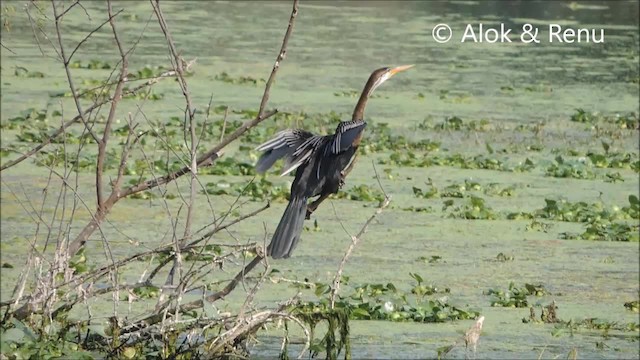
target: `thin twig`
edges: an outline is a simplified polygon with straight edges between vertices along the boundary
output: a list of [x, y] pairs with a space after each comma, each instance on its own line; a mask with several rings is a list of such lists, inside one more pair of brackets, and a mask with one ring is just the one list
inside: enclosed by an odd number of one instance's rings
[[[79, 42], [71, 53], [68, 58], [68, 62], [69, 60], [70, 62], [74, 55], [77, 51], [95, 32], [99, 31], [102, 27], [108, 23], [112, 22], [112, 19], [120, 14], [123, 10], [122, 8], [121, 10], [120, 10], [114, 14], [110, 14], [109, 18], [102, 23], [96, 28], [90, 32]], [[70, 6], [65, 12], [69, 11], [71, 8]], [[80, 2], [78, 1], [72, 5], [78, 4]], [[63, 17], [64, 13], [60, 15]]]
[[[374, 171], [378, 180], [381, 189], [385, 196], [383, 201], [376, 210], [365, 223], [361, 229], [355, 236], [351, 236], [351, 242], [344, 255], [339, 266], [334, 279], [330, 297], [330, 303], [332, 310], [335, 306], [335, 299], [339, 290], [342, 274], [347, 261], [355, 247], [365, 233], [368, 227], [379, 214], [389, 205], [391, 198], [384, 190], [379, 180], [379, 176], [373, 164]], [[348, 231], [346, 235], [349, 235]]]
[[[230, 222], [222, 226], [218, 226], [204, 235], [198, 239], [193, 241], [183, 248], [183, 250], [187, 250], [195, 246], [206, 239], [209, 238], [216, 233], [236, 224], [250, 217], [254, 216], [270, 207], [270, 202], [262, 207], [255, 210], [250, 213], [241, 216], [236, 218]], [[225, 219], [223, 218], [221, 221]]]
[[13, 54], [16, 55], [16, 53], [12, 50], [6, 46], [0, 41], [0, 46]]
[[57, 8], [54, 0], [52, 0], [52, 7], [55, 20], [55, 27], [57, 35], [59, 48], [59, 53], [64, 66], [68, 84], [70, 88], [72, 96], [78, 112], [80, 119], [87, 129], [88, 132], [92, 137], [96, 143], [100, 142], [98, 137], [89, 126], [81, 106], [79, 97], [76, 91], [75, 86], [69, 65], [68, 59], [65, 55], [65, 50], [62, 37], [61, 26], [62, 16], [58, 14]]
[[[41, 32], [45, 39], [47, 39], [56, 53], [60, 58], [60, 53], [46, 33], [41, 27], [36, 24], [30, 12], [30, 7], [35, 3], [30, 1], [26, 7], [25, 6], [25, 11], [29, 20], [32, 31], [37, 45], [40, 51], [43, 56], [47, 56], [43, 50], [37, 35], [36, 28]], [[36, 9], [40, 10], [36, 3]]]
[[286, 56], [288, 42], [294, 26], [295, 19], [298, 13], [298, 0], [294, 0], [293, 7], [288, 26], [285, 35], [283, 39], [282, 45], [279, 53], [274, 64], [272, 71], [266, 83], [265, 88], [258, 112], [258, 117], [262, 116], [266, 107], [267, 103], [269, 99], [270, 91], [272, 84], [275, 79], [276, 75], [281, 63]]
[[[98, 211], [105, 212], [109, 210], [105, 206], [103, 198], [103, 179], [104, 163], [106, 155], [106, 150], [110, 135], [112, 126], [119, 103], [121, 99], [125, 80], [128, 73], [128, 56], [125, 52], [121, 43], [116, 27], [113, 13], [111, 0], [107, 0], [107, 8], [109, 16], [109, 23], [112, 29], [114, 39], [116, 43], [121, 59], [121, 67], [119, 79], [113, 96], [114, 100], [111, 102], [111, 106], [104, 129], [102, 138], [98, 143], [98, 155], [96, 169], [96, 185], [97, 205]], [[120, 176], [115, 183], [112, 191], [117, 193], [120, 188], [120, 184], [122, 177]], [[120, 168], [119, 172], [123, 171]]]
[[[183, 67], [185, 63], [178, 52], [161, 9], [159, 0], [149, 0], [152, 6], [167, 42], [171, 56], [170, 58], [177, 73], [177, 79], [182, 91], [186, 104], [185, 129], [188, 125], [190, 138], [190, 167], [191, 178], [190, 185], [190, 195], [189, 200], [186, 204], [187, 208], [187, 212], [183, 237], [180, 241], [176, 238], [176, 242], [174, 248], [175, 253], [173, 266], [169, 273], [170, 274], [167, 282], [173, 283], [173, 274], [177, 271], [177, 277], [182, 285], [182, 263], [181, 250], [184, 244], [191, 236], [191, 228], [195, 203], [196, 193], [197, 170], [198, 166], [197, 159], [197, 142], [194, 116], [195, 112], [192, 105], [192, 101], [187, 82], [184, 76], [184, 71]], [[182, 288], [180, 287], [178, 293], [182, 294]], [[185, 138], [185, 146], [189, 145]]]

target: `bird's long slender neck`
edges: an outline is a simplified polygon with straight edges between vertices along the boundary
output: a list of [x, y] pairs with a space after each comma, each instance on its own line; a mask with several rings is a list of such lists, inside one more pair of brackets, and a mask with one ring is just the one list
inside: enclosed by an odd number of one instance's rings
[[364, 111], [368, 100], [375, 89], [376, 76], [371, 76], [367, 82], [357, 103], [352, 116], [352, 120], [364, 120]]

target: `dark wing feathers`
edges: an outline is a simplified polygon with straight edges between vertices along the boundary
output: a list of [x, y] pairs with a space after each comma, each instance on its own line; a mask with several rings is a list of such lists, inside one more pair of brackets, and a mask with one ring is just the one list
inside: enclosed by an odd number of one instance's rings
[[[311, 155], [320, 148], [324, 147], [324, 153], [338, 154], [350, 148], [366, 126], [366, 122], [360, 120], [355, 121], [340, 122], [334, 135], [319, 136], [303, 130], [295, 129], [290, 129], [284, 130], [278, 133], [271, 139], [257, 147], [256, 150], [264, 152], [258, 161], [256, 168], [257, 172], [262, 173], [269, 169], [278, 159], [285, 158], [285, 163], [281, 175], [285, 175], [294, 170], [310, 158]], [[319, 176], [320, 169], [318, 167], [317, 171]]]
[[286, 156], [291, 150], [287, 147], [281, 147], [279, 148], [271, 149], [265, 152], [259, 159], [256, 165], [256, 171], [259, 173], [263, 173], [267, 171], [275, 162], [281, 158]]
[[324, 144], [326, 144], [330, 136], [320, 136], [314, 135], [301, 144], [292, 155], [290, 161], [285, 165], [285, 169], [283, 171], [283, 175], [295, 169], [309, 159], [314, 152]]
[[336, 154], [340, 153], [351, 147], [353, 143], [363, 130], [366, 126], [366, 122], [359, 120], [350, 121], [342, 122], [337, 126], [333, 142], [331, 148], [331, 153]]
[[273, 138], [262, 144], [258, 146], [255, 150], [259, 151], [263, 151], [285, 147], [294, 149], [307, 139], [314, 135], [311, 133], [303, 130], [295, 129], [286, 129], [276, 134]]
[[264, 172], [270, 168], [275, 162], [281, 158], [285, 158], [285, 165], [281, 175], [284, 175], [295, 169], [307, 159], [311, 154], [313, 149], [312, 147], [321, 137], [315, 136], [311, 133], [303, 130], [295, 129], [288, 129], [278, 133], [271, 139], [257, 147], [256, 150], [264, 152], [256, 165], [256, 170], [260, 173]]

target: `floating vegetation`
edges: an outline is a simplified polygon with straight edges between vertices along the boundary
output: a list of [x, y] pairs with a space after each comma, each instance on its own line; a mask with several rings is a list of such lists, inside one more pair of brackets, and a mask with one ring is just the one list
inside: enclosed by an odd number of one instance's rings
[[624, 223], [595, 223], [588, 226], [586, 230], [581, 234], [577, 234], [566, 232], [560, 234], [562, 238], [567, 239], [595, 240], [600, 241], [613, 241], [636, 242], [640, 241], [640, 225], [631, 225]]
[[482, 190], [481, 185], [477, 182], [470, 180], [466, 179], [463, 184], [455, 183], [450, 185], [444, 188], [441, 194], [441, 197], [464, 198], [466, 192], [471, 191], [478, 191]]
[[364, 184], [362, 184], [350, 188], [346, 190], [339, 191], [335, 196], [338, 199], [345, 199], [357, 201], [364, 201], [371, 202], [373, 201], [380, 202], [384, 200], [384, 194], [380, 190], [376, 189]]
[[640, 221], [640, 206], [637, 195], [629, 195], [628, 200], [630, 205], [619, 208], [615, 206], [607, 209], [602, 203], [570, 202], [565, 199], [545, 199], [545, 207], [535, 212], [537, 217], [560, 221], [588, 223], [592, 223], [605, 221], [624, 220], [635, 219]]
[[595, 168], [609, 168], [630, 169], [636, 172], [640, 172], [640, 161], [638, 158], [638, 153], [604, 153], [606, 154], [589, 152], [587, 156]]
[[127, 78], [130, 80], [148, 79], [160, 76], [160, 75], [165, 72], [169, 70], [163, 66], [152, 66], [146, 65], [141, 69], [127, 74]]
[[[334, 96], [341, 97], [349, 97], [356, 98], [360, 96], [361, 95], [361, 91], [357, 90], [347, 90], [349, 91], [344, 91], [334, 92]], [[368, 97], [371, 98], [378, 98], [382, 96], [379, 94], [372, 94]]]
[[149, 299], [156, 298], [159, 296], [160, 292], [160, 288], [157, 287], [152, 285], [148, 285], [148, 286], [137, 287], [133, 289], [133, 293], [138, 297], [142, 299]]
[[245, 76], [233, 77], [226, 72], [222, 72], [214, 77], [215, 80], [220, 81], [227, 83], [239, 85], [251, 85], [256, 86], [266, 84], [266, 80], [262, 78], [256, 78]]
[[[93, 88], [77, 89], [76, 93], [80, 99], [88, 99], [96, 101], [101, 101], [105, 99], [109, 96], [111, 96], [111, 90], [108, 84], [100, 84]], [[124, 95], [123, 96], [124, 99], [149, 100], [155, 101], [156, 100], [160, 100], [164, 98], [164, 94], [159, 94], [152, 91], [146, 92], [137, 92], [135, 93], [131, 92], [129, 87], [124, 87], [123, 90]], [[69, 91], [50, 93], [50, 97], [55, 98], [61, 97], [70, 98], [74, 95]]]
[[418, 187], [414, 186], [412, 188], [414, 196], [418, 198], [426, 198], [424, 199], [435, 198], [440, 197], [439, 191], [436, 186], [435, 186], [430, 182], [428, 183], [427, 184], [428, 188], [424, 190]]
[[427, 183], [427, 188], [423, 190], [423, 189], [414, 186], [412, 189], [415, 197], [422, 198], [463, 198], [472, 192], [481, 192], [487, 195], [493, 196], [508, 197], [513, 196], [515, 191], [515, 186], [502, 187], [499, 183], [490, 183], [484, 186], [477, 182], [466, 178], [463, 183], [455, 183], [447, 186], [440, 190], [431, 182]]
[[[419, 274], [411, 273], [410, 275], [416, 282], [409, 291], [403, 291], [391, 283], [384, 284], [378, 283], [357, 285], [349, 295], [339, 296], [336, 302], [336, 308], [346, 310], [351, 320], [377, 320], [427, 322], [439, 322], [469, 319], [473, 319], [480, 315], [477, 311], [466, 310], [450, 304], [447, 296], [442, 296], [436, 299], [427, 298], [432, 295], [451, 293], [449, 288], [441, 289], [435, 286], [425, 284], [423, 278]], [[308, 302], [303, 305], [302, 309], [315, 312], [325, 311], [329, 302], [326, 297], [330, 292], [330, 287], [326, 284], [315, 284], [315, 294], [322, 299], [317, 302]]]
[[[554, 300], [546, 306], [540, 305], [541, 311], [539, 320], [536, 314], [535, 307], [530, 307], [530, 314], [528, 318], [523, 318], [522, 323], [529, 323], [556, 324], [551, 332], [552, 336], [557, 337], [561, 336], [567, 331], [571, 334], [581, 329], [590, 330], [599, 330], [603, 332], [602, 336], [607, 338], [610, 331], [631, 332], [637, 333], [640, 329], [640, 324], [631, 322], [627, 323], [620, 323], [613, 321], [607, 321], [593, 317], [577, 320], [572, 319], [567, 321], [561, 319], [558, 315], [559, 308]], [[634, 339], [640, 339], [639, 335], [635, 333]]]
[[[392, 283], [366, 283], [352, 288], [352, 292], [347, 295], [337, 295], [334, 308], [331, 304], [331, 285], [323, 283], [316, 283], [311, 286], [296, 284], [291, 286], [313, 288], [317, 301], [301, 302], [293, 307], [292, 314], [308, 325], [311, 333], [311, 342], [310, 350], [312, 357], [322, 352], [326, 352], [326, 357], [335, 359], [340, 352], [344, 350], [346, 359], [350, 357], [349, 320], [372, 320], [402, 322], [436, 323], [449, 321], [475, 319], [480, 315], [476, 310], [465, 309], [451, 304], [448, 299], [450, 288], [440, 289], [432, 285], [427, 285], [422, 277], [414, 272], [409, 274], [415, 281], [409, 291], [404, 291]], [[327, 322], [327, 329], [325, 335], [318, 340], [313, 336], [320, 322]], [[343, 277], [342, 284], [348, 286], [348, 277]], [[434, 295], [442, 295], [433, 299]]]
[[257, 174], [255, 170], [253, 162], [244, 161], [232, 156], [228, 156], [217, 160], [211, 166], [203, 167], [199, 168], [199, 173], [209, 175], [250, 175], [252, 176]]
[[125, 99], [147, 100], [151, 101], [155, 101], [160, 100], [164, 98], [164, 94], [160, 93], [155, 93], [154, 91], [144, 92], [134, 92], [136, 93], [131, 92], [129, 88], [125, 87], [123, 91], [124, 91], [125, 95], [122, 97]]
[[575, 113], [570, 118], [571, 122], [588, 123], [586, 124], [605, 123], [613, 124], [623, 129], [640, 129], [640, 120], [637, 113], [634, 112], [626, 114], [604, 115], [598, 112], [589, 112], [581, 108], [577, 108]]
[[441, 263], [445, 262], [441, 256], [437, 255], [432, 255], [428, 257], [426, 256], [420, 256], [416, 261], [432, 264], [433, 263]]
[[592, 180], [596, 178], [596, 174], [593, 170], [591, 164], [583, 160], [566, 160], [561, 156], [557, 156], [554, 163], [546, 169], [545, 174], [547, 176], [562, 178], [571, 178]]
[[59, 116], [60, 112], [55, 112], [50, 116], [48, 115], [48, 111], [45, 109], [28, 108], [20, 113], [20, 115], [9, 119], [7, 121], [3, 121], [0, 125], [0, 129], [7, 130], [18, 130], [22, 131], [45, 130], [49, 129], [49, 122], [53, 116]]
[[32, 78], [43, 78], [45, 77], [44, 73], [37, 71], [31, 71], [24, 67], [20, 66], [16, 66], [14, 73], [15, 77]]
[[492, 307], [514, 307], [521, 308], [529, 306], [527, 299], [527, 296], [540, 296], [549, 295], [542, 284], [525, 284], [524, 287], [518, 288], [512, 281], [507, 290], [494, 289], [490, 289], [484, 292], [484, 294], [493, 296], [491, 304]]
[[504, 262], [511, 261], [515, 260], [515, 257], [512, 255], [507, 255], [501, 252], [496, 256], [496, 261], [500, 262]]
[[405, 211], [421, 213], [432, 213], [436, 211], [433, 207], [430, 206], [426, 207], [420, 207], [411, 206], [407, 207], [401, 208], [401, 210]]
[[624, 307], [628, 310], [636, 313], [640, 312], [640, 300], [634, 300], [636, 301], [632, 301], [624, 303]]
[[240, 182], [231, 184], [224, 181], [212, 182], [208, 182], [205, 186], [205, 193], [212, 195], [222, 195], [245, 196], [254, 201], [287, 201], [289, 194], [289, 186], [277, 185], [263, 177], [257, 179], [259, 180], [248, 182]]
[[499, 214], [498, 214], [485, 204], [485, 200], [483, 198], [471, 195], [462, 205], [453, 207], [453, 200], [445, 200], [443, 210], [452, 207], [452, 211], [448, 215], [449, 218], [455, 218], [471, 220], [495, 220], [499, 218]]
[[442, 131], [446, 130], [455, 131], [473, 131], [482, 132], [490, 130], [492, 126], [491, 122], [487, 119], [465, 121], [461, 118], [456, 116], [445, 118], [442, 122], [433, 124], [430, 118], [425, 119], [418, 125], [418, 129], [425, 130], [438, 130]]
[[363, 154], [382, 152], [391, 150], [401, 152], [407, 152], [408, 150], [412, 152], [417, 151], [434, 152], [440, 149], [440, 142], [429, 140], [431, 139], [423, 139], [416, 141], [411, 141], [404, 136], [394, 134], [387, 123], [379, 122], [369, 123], [367, 127], [367, 143], [362, 146], [361, 145]]
[[92, 59], [88, 61], [89, 62], [83, 64], [83, 62], [79, 60], [73, 61], [69, 63], [69, 67], [73, 69], [81, 69], [79, 68], [92, 70], [101, 69], [111, 69], [111, 65], [108, 63], [101, 60], [93, 59]]
[[469, 103], [471, 100], [471, 95], [466, 92], [459, 92], [453, 93], [448, 90], [439, 90], [439, 99], [446, 102], [458, 104], [463, 103]]
[[592, 123], [596, 121], [597, 117], [593, 114], [588, 112], [581, 108], [577, 108], [575, 114], [571, 115], [570, 120], [574, 122], [588, 123]]
[[636, 195], [628, 195], [629, 205], [620, 207], [616, 206], [605, 207], [603, 203], [570, 202], [565, 199], [545, 199], [546, 206], [531, 213], [518, 212], [506, 214], [506, 218], [512, 220], [529, 219], [533, 221], [526, 227], [527, 231], [533, 230], [547, 232], [552, 225], [533, 220], [539, 218], [558, 221], [584, 223], [588, 225], [582, 234], [564, 232], [559, 235], [565, 239], [574, 239], [608, 241], [630, 241], [635, 242], [639, 241], [639, 234], [640, 226], [637, 222], [629, 224], [625, 221], [640, 220], [640, 204]]
[[554, 224], [547, 223], [533, 219], [530, 223], [526, 225], [525, 230], [528, 231], [535, 231], [547, 233], [553, 225]]
[[443, 156], [435, 155], [431, 156], [429, 153], [419, 154], [414, 152], [398, 151], [394, 151], [388, 158], [380, 159], [378, 163], [386, 165], [413, 167], [450, 166], [465, 169], [483, 169], [510, 172], [527, 172], [532, 170], [535, 166], [533, 162], [528, 159], [523, 163], [513, 166], [508, 165], [505, 161], [494, 156], [490, 156], [482, 154], [473, 156], [467, 156], [460, 154], [455, 154]]

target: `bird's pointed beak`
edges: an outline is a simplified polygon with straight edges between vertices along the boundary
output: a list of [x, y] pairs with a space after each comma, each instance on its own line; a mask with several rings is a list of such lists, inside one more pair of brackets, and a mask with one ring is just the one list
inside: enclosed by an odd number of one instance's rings
[[398, 73], [409, 69], [415, 66], [415, 65], [411, 64], [413, 65], [404, 65], [396, 67], [393, 68], [389, 70], [390, 75], [392, 76]]

